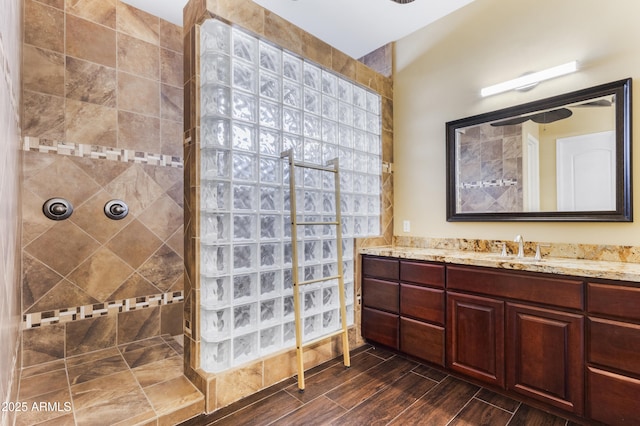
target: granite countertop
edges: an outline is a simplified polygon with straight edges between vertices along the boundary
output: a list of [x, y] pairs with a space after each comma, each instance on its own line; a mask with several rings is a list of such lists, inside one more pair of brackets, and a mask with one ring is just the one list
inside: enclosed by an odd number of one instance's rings
[[360, 254], [392, 257], [398, 258], [439, 262], [451, 264], [480, 266], [506, 269], [548, 273], [584, 277], [640, 282], [640, 263], [635, 263], [577, 259], [554, 257], [545, 257], [541, 260], [536, 260], [532, 257], [518, 258], [512, 255], [501, 257], [500, 253], [482, 252], [476, 252], [464, 250], [434, 249], [392, 246], [385, 246], [381, 247], [369, 247], [360, 249]]

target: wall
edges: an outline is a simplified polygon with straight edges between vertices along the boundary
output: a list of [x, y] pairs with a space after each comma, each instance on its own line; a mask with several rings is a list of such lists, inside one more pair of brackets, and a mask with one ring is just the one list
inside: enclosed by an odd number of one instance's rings
[[[20, 367], [18, 353], [20, 314], [20, 222], [21, 218], [20, 197], [20, 116], [19, 118], [21, 71], [20, 61], [21, 47], [22, 12], [20, 0], [0, 0], [0, 74], [0, 197], [3, 201], [0, 205], [0, 283], [0, 342], [0, 402], [9, 402], [17, 400], [18, 371]], [[0, 418], [0, 424], [11, 424], [10, 414], [3, 409]]]
[[[24, 315], [23, 365], [32, 365], [165, 333], [182, 334], [183, 286], [183, 200], [182, 133], [182, 28], [115, 0], [51, 0], [43, 1], [25, 0], [23, 123], [24, 145], [24, 191], [22, 311]], [[70, 199], [75, 209], [69, 220], [51, 221], [42, 214], [42, 204], [51, 196]], [[104, 203], [117, 197], [129, 204], [129, 215], [121, 221], [108, 220], [103, 212]]]
[[[470, 4], [427, 27], [397, 42], [395, 50], [394, 99], [394, 202], [395, 220], [394, 235], [398, 236], [497, 239], [511, 240], [518, 233], [530, 241], [640, 245], [640, 223], [450, 223], [446, 222], [445, 122], [629, 77], [640, 77], [640, 50], [636, 42], [640, 36], [640, 29], [636, 21], [640, 4], [633, 0], [620, 0], [604, 6], [596, 0], [524, 0], [520, 1], [476, 0]], [[574, 59], [580, 60], [580, 72], [545, 82], [529, 92], [510, 92], [483, 99], [479, 95], [480, 88], [530, 72], [567, 62]], [[402, 220], [411, 220], [411, 233], [402, 232]], [[637, 125], [640, 112], [635, 108], [632, 120]], [[640, 153], [635, 149], [632, 160], [637, 166]], [[639, 139], [640, 126], [633, 129], [633, 138]], [[637, 83], [632, 94], [637, 99], [640, 94]], [[639, 176], [636, 172], [634, 187], [639, 188]], [[637, 195], [635, 206], [638, 213]]]

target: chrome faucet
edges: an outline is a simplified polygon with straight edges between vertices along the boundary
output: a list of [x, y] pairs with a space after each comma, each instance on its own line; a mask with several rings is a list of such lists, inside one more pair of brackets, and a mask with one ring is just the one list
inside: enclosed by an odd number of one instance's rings
[[523, 237], [519, 234], [515, 236], [514, 242], [518, 242], [518, 250], [517, 257], [519, 258], [523, 258], [524, 256], [524, 244]]

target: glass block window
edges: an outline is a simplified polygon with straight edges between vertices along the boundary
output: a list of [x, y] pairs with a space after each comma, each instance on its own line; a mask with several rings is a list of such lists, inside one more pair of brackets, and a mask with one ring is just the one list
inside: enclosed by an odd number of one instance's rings
[[[340, 163], [343, 248], [348, 323], [353, 325], [354, 283], [354, 238], [380, 235], [381, 171], [381, 128], [379, 95], [315, 64], [260, 39], [240, 29], [212, 19], [202, 24], [200, 45], [201, 181], [201, 254], [201, 367], [208, 372], [218, 372], [285, 348], [295, 346], [289, 204], [288, 163], [280, 158], [280, 153], [292, 148], [298, 160], [322, 165], [338, 156]], [[303, 286], [301, 293], [304, 340], [314, 339], [340, 329], [339, 298], [337, 280]], [[304, 280], [337, 275], [335, 227], [303, 226], [298, 229], [300, 276]], [[298, 208], [302, 221], [333, 221], [335, 213], [333, 174], [311, 169], [299, 169], [296, 176]]]

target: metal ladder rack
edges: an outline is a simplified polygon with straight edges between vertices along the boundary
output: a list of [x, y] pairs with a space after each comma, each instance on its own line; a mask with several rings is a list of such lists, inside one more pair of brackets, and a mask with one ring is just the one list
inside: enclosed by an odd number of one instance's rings
[[[329, 161], [327, 166], [295, 161], [293, 148], [281, 153], [281, 158], [288, 158], [289, 170], [290, 204], [292, 250], [292, 269], [296, 346], [298, 381], [299, 392], [303, 392], [305, 388], [303, 347], [311, 345], [332, 336], [342, 335], [343, 351], [343, 361], [346, 368], [350, 366], [349, 346], [347, 322], [343, 264], [342, 232], [341, 225], [339, 163], [338, 158]], [[333, 280], [338, 279], [341, 325], [341, 329], [312, 340], [303, 343], [302, 324], [300, 298], [300, 290], [302, 286], [315, 283]], [[299, 273], [297, 225], [314, 226], [321, 226], [330, 225], [336, 227], [337, 268], [337, 275], [312, 280], [300, 281]], [[319, 170], [323, 172], [330, 172], [334, 174], [335, 190], [335, 221], [327, 222], [316, 222], [298, 221], [296, 205], [296, 194], [295, 173], [296, 167]]]

